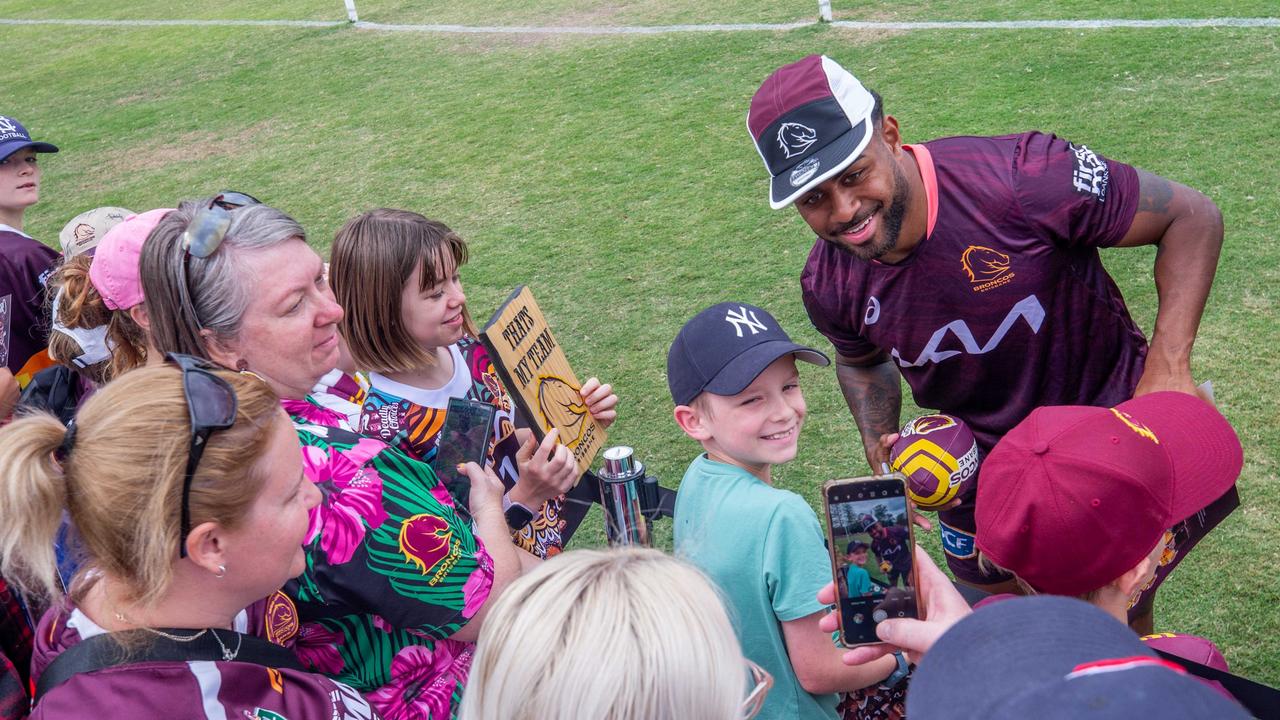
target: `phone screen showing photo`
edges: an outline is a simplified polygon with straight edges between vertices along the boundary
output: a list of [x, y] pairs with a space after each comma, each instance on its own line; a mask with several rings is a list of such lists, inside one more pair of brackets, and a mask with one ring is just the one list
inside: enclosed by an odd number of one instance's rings
[[486, 464], [496, 408], [487, 403], [456, 398], [450, 398], [446, 417], [438, 439], [433, 468], [446, 486], [457, 507], [469, 510], [470, 482], [466, 475], [456, 471], [457, 465], [474, 461], [482, 467]]
[[826, 498], [833, 569], [838, 598], [843, 644], [850, 645], [879, 642], [875, 629], [877, 624], [888, 618], [918, 617], [913, 558], [913, 539], [904, 483], [901, 479], [879, 478], [830, 484], [826, 490]]

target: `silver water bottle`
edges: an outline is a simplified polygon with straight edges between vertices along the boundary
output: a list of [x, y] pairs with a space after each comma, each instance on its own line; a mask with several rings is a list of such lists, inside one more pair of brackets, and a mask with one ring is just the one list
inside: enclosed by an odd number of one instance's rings
[[607, 537], [610, 546], [636, 546], [651, 547], [652, 541], [648, 520], [644, 512], [647, 505], [645, 501], [656, 488], [656, 480], [647, 479], [643, 463], [635, 459], [633, 448], [626, 446], [613, 446], [603, 451], [604, 469], [598, 474], [602, 506], [604, 511]]

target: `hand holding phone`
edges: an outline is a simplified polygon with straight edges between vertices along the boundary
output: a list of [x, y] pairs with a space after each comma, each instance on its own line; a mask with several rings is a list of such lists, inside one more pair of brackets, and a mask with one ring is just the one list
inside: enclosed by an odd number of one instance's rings
[[446, 417], [438, 438], [433, 468], [446, 486], [457, 507], [469, 510], [471, 482], [465, 473], [458, 472], [457, 467], [472, 461], [482, 468], [486, 465], [496, 409], [492, 404], [458, 398], [451, 398], [448, 405]]
[[840, 637], [843, 644], [848, 647], [880, 642], [875, 627], [884, 620], [919, 617], [919, 602], [914, 561], [915, 543], [905, 479], [900, 473], [885, 475], [830, 481], [823, 486], [824, 509], [833, 576], [836, 588]]

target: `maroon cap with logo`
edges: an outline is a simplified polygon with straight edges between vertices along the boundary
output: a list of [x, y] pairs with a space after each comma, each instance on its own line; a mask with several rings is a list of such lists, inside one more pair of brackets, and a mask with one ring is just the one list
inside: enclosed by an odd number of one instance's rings
[[767, 78], [752, 98], [747, 120], [748, 129], [771, 177], [770, 205], [774, 209], [785, 207], [800, 195], [840, 171], [861, 154], [871, 138], [874, 98], [851, 73], [826, 56], [812, 55], [797, 62], [781, 67]]
[[1197, 397], [1179, 392], [1159, 392], [1132, 399], [1112, 408], [1069, 406], [1037, 408], [994, 447], [980, 468], [976, 502], [977, 547], [994, 563], [1016, 574], [1040, 592], [1077, 596], [1101, 588], [1139, 564], [1172, 526], [1205, 508], [1233, 486], [1243, 464], [1242, 447], [1233, 429], [1216, 409]]

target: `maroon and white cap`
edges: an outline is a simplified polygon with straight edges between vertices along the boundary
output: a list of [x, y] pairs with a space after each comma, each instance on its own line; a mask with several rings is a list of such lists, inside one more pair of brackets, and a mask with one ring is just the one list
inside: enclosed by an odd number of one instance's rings
[[747, 120], [748, 129], [771, 177], [770, 206], [778, 210], [793, 202], [798, 196], [837, 173], [861, 154], [871, 138], [874, 98], [851, 73], [826, 56], [812, 55], [797, 62], [781, 67], [767, 78], [752, 98]]

